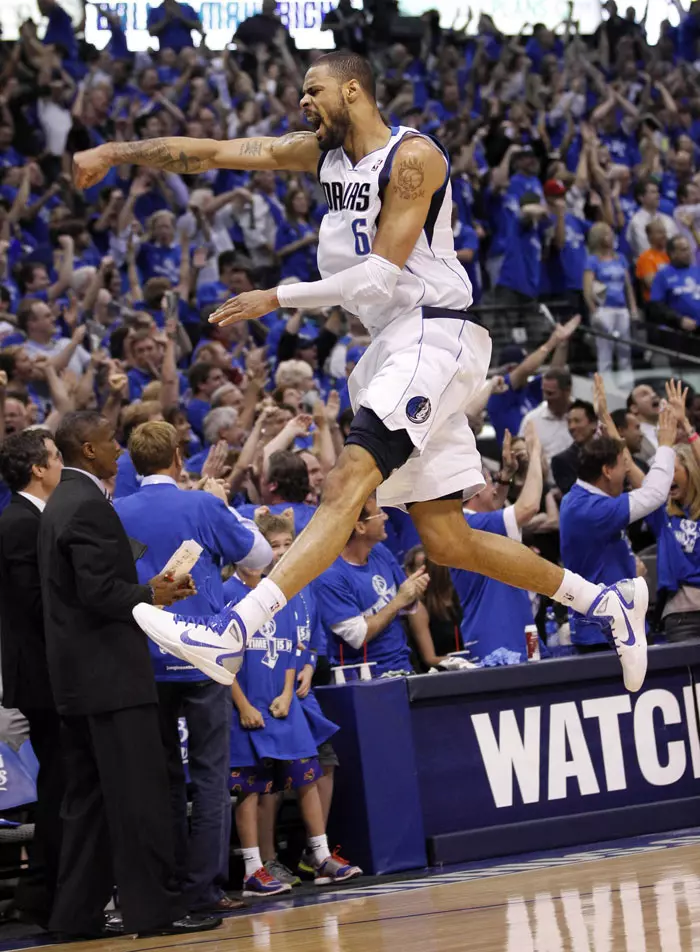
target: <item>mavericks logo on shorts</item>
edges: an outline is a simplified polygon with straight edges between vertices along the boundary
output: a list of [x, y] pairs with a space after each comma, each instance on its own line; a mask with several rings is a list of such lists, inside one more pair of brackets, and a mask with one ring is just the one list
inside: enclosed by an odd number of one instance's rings
[[406, 413], [409, 420], [414, 423], [421, 424], [427, 421], [431, 412], [431, 404], [429, 399], [424, 396], [414, 396], [406, 403]]

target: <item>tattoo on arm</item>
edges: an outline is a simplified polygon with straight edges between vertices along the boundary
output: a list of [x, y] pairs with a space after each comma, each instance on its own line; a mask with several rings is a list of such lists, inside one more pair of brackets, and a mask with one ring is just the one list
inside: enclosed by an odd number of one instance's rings
[[414, 200], [424, 196], [424, 190], [423, 186], [425, 176], [424, 163], [417, 158], [407, 157], [400, 161], [397, 171], [396, 180], [392, 185], [393, 189], [403, 200]]
[[262, 154], [263, 148], [263, 143], [258, 139], [243, 140], [240, 149], [240, 154], [245, 155], [258, 156]]
[[154, 140], [153, 141], [124, 143], [122, 147], [123, 151], [123, 161], [165, 170], [171, 172], [183, 174], [195, 174], [204, 169], [205, 165], [202, 159], [185, 153], [181, 151], [176, 156], [162, 141]]

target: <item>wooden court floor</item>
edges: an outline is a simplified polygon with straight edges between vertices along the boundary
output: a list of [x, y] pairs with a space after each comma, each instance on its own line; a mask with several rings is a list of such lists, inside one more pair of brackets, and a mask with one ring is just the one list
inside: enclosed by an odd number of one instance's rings
[[345, 899], [337, 891], [323, 903], [272, 911], [259, 904], [252, 913], [228, 918], [219, 930], [192, 939], [131, 939], [52, 946], [52, 952], [151, 952], [174, 949], [181, 952], [375, 952], [700, 952], [700, 844], [632, 853], [616, 858], [579, 862], [552, 868], [539, 868], [536, 860], [526, 872], [490, 876], [484, 879], [407, 889], [395, 884], [389, 893]]

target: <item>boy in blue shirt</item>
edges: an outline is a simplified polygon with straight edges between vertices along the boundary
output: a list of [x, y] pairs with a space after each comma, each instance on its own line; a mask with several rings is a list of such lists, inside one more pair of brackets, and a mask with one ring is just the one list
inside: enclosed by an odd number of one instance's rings
[[423, 568], [408, 578], [383, 543], [387, 537], [385, 526], [387, 515], [378, 507], [375, 496], [371, 496], [363, 508], [351, 538], [334, 564], [315, 581], [313, 587], [322, 620], [329, 637], [328, 647], [331, 663], [337, 665], [373, 662], [372, 675], [378, 677], [385, 673], [411, 673], [410, 650], [399, 615], [408, 612], [427, 587], [429, 580]]
[[[317, 885], [350, 881], [360, 875], [362, 870], [329, 851], [325, 832], [330, 804], [326, 766], [321, 765], [321, 758], [333, 766], [338, 762], [326, 741], [339, 728], [324, 717], [314, 697], [309, 694], [310, 680], [306, 667], [313, 669], [310, 646], [313, 604], [311, 593], [306, 589], [293, 598], [272, 622], [248, 641], [244, 662], [231, 691], [236, 711], [231, 736], [231, 761], [238, 766], [232, 769], [233, 789], [239, 796], [236, 819], [245, 865], [243, 895], [274, 895], [288, 891], [301, 880], [276, 859], [274, 828], [279, 798], [273, 794], [295, 788], [308, 836], [303, 868], [312, 874]], [[255, 515], [273, 551], [273, 565], [293, 543], [293, 515], [290, 510], [278, 516], [263, 507]], [[247, 571], [238, 566], [237, 575], [225, 582], [225, 596], [236, 602], [259, 583], [263, 573]], [[268, 860], [262, 864], [261, 847]], [[313, 645], [320, 647], [317, 636]], [[260, 794], [268, 795], [260, 802]]]
[[[668, 496], [674, 473], [675, 455], [672, 448], [676, 438], [676, 421], [672, 411], [666, 410], [660, 415], [659, 444], [653, 465], [646, 476], [637, 468], [624, 444], [616, 438], [606, 436], [593, 440], [582, 449], [579, 467], [579, 479], [562, 501], [560, 513], [561, 556], [566, 569], [584, 571], [593, 582], [607, 584], [623, 570], [631, 577], [636, 574], [636, 565], [626, 532], [630, 524], [646, 517], [660, 507]], [[571, 640], [581, 653], [606, 650], [609, 646], [605, 630], [592, 624], [584, 617], [570, 610]], [[608, 432], [618, 436], [612, 421], [604, 420]], [[626, 477], [635, 488], [630, 492], [623, 492]]]

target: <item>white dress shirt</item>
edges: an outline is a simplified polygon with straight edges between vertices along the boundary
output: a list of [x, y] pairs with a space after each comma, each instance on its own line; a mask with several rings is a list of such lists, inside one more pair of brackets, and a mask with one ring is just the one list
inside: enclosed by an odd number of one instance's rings
[[527, 413], [522, 419], [519, 434], [523, 436], [528, 422], [532, 421], [534, 425], [543, 449], [548, 461], [555, 455], [565, 450], [572, 444], [573, 440], [569, 432], [566, 413], [563, 417], [555, 417], [545, 400], [540, 405]]
[[38, 508], [40, 512], [44, 511], [46, 505], [45, 501], [25, 491], [19, 491], [18, 495], [19, 494], [29, 501]]
[[63, 471], [73, 471], [78, 472], [87, 477], [97, 486], [105, 497], [105, 498], [109, 498], [109, 494], [107, 489], [99, 478], [93, 474], [85, 470], [75, 467], [64, 466]]

